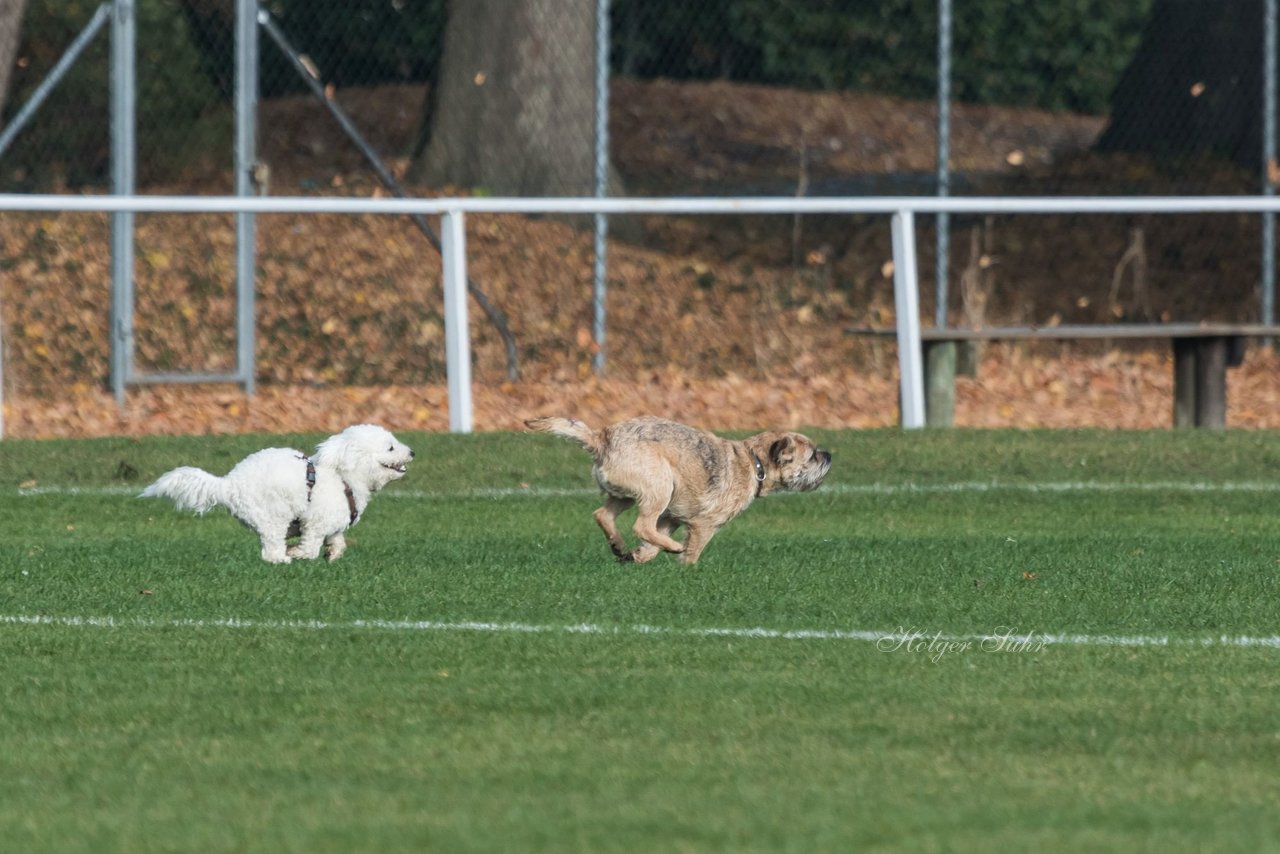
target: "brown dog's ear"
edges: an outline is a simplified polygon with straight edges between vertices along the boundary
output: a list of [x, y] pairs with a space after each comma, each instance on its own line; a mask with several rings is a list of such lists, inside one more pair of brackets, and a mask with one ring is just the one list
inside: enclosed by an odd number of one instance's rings
[[794, 456], [795, 440], [789, 435], [785, 435], [772, 443], [769, 450], [769, 457], [776, 465], [782, 465], [792, 460]]

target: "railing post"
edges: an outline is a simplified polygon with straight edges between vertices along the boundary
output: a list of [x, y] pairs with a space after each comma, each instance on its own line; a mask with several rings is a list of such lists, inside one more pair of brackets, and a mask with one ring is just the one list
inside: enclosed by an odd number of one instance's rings
[[[111, 36], [111, 149], [113, 193], [118, 196], [130, 196], [135, 194], [136, 70], [136, 29], [134, 0], [114, 0]], [[118, 211], [111, 214], [111, 269], [112, 273], [111, 330], [111, 383], [118, 405], [124, 405], [126, 386], [132, 378], [134, 349], [134, 211]]]
[[918, 294], [914, 213], [909, 210], [900, 210], [892, 216], [892, 236], [894, 271], [895, 309], [900, 370], [901, 426], [905, 429], [917, 429], [925, 426], [924, 388]]
[[[1267, 0], [1264, 4], [1264, 81], [1262, 195], [1274, 197], [1277, 162], [1277, 98], [1278, 76], [1277, 63], [1277, 0]], [[1262, 289], [1261, 324], [1272, 326], [1275, 322], [1276, 258], [1276, 215], [1273, 210], [1262, 214], [1263, 243], [1262, 248]]]
[[3, 326], [4, 322], [3, 318], [2, 303], [0, 303], [0, 440], [4, 439], [4, 367], [3, 362], [4, 340]]
[[[258, 0], [238, 0], [236, 23], [236, 81], [235, 104], [236, 119], [235, 148], [236, 171], [235, 190], [237, 197], [244, 198], [254, 195], [254, 171], [256, 163], [256, 115], [258, 95]], [[256, 214], [242, 211], [236, 214], [236, 312], [237, 346], [236, 373], [240, 376], [246, 395], [254, 394], [256, 369], [255, 354]]]
[[441, 232], [443, 271], [445, 337], [450, 432], [471, 433], [473, 428], [471, 388], [471, 360], [468, 319], [465, 220], [464, 213], [457, 211], [443, 213]]
[[[596, 0], [596, 62], [594, 147], [595, 159], [594, 193], [597, 199], [608, 196], [608, 155], [609, 49], [609, 0]], [[608, 217], [598, 211], [594, 216], [593, 323], [593, 338], [597, 349], [593, 356], [593, 367], [597, 374], [604, 374], [606, 355], [607, 243]]]

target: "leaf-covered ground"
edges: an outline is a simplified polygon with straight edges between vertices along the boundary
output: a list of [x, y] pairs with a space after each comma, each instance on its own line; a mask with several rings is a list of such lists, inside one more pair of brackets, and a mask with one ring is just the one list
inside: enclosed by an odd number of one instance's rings
[[[538, 414], [565, 413], [599, 424], [638, 414], [655, 413], [715, 429], [755, 429], [767, 426], [880, 427], [897, 423], [897, 372], [887, 367], [875, 373], [845, 368], [779, 382], [736, 375], [714, 378], [659, 372], [643, 378], [475, 384], [475, 428], [482, 431], [521, 429], [523, 420]], [[232, 387], [153, 386], [131, 391], [122, 409], [105, 390], [79, 385], [55, 397], [19, 396], [6, 398], [5, 435], [12, 437], [59, 437], [202, 433], [335, 431], [353, 422], [376, 421], [394, 430], [448, 430], [447, 391], [442, 384], [327, 387], [263, 384], [251, 398]], [[1162, 428], [1172, 424], [1172, 366], [1169, 359], [1152, 353], [1046, 357], [1025, 355], [1013, 349], [987, 357], [978, 377], [957, 380], [956, 424], [979, 427], [1051, 427]], [[1229, 372], [1229, 427], [1280, 428], [1280, 362], [1271, 351], [1260, 351]]]
[[[846, 334], [849, 326], [893, 324], [888, 223], [868, 217], [615, 218], [609, 254], [607, 377], [592, 373], [592, 241], [582, 223], [510, 216], [469, 217], [469, 273], [508, 316], [520, 352], [521, 381], [508, 383], [503, 342], [472, 303], [477, 429], [510, 429], [535, 412], [561, 411], [600, 421], [651, 411], [718, 428], [794, 425], [849, 427], [894, 424], [897, 400], [894, 347]], [[0, 320], [4, 337], [5, 433], [11, 437], [327, 429], [362, 419], [418, 430], [447, 428], [439, 257], [412, 224], [393, 218], [277, 215], [258, 219], [257, 395], [226, 386], [138, 386], [121, 410], [109, 393], [109, 224], [103, 215], [0, 217]], [[1221, 217], [1021, 217], [953, 220], [953, 323], [1084, 323], [1117, 320], [1245, 320], [1256, 312], [1257, 218]], [[932, 169], [932, 106], [855, 94], [811, 93], [726, 84], [614, 81], [612, 125], [616, 163], [632, 192], [687, 192], [749, 186], [788, 193], [848, 179], [893, 181]], [[957, 423], [961, 425], [1159, 427], [1171, 422], [1171, 365], [1165, 341], [1146, 349], [990, 346], [978, 376], [958, 383]], [[234, 223], [230, 216], [139, 216], [135, 349], [139, 371], [227, 372], [234, 366]], [[995, 191], [1083, 191], [1103, 176], [1161, 190], [1149, 165], [1083, 156], [1102, 119], [961, 105], [956, 109], [955, 162]], [[303, 98], [264, 104], [263, 157], [271, 164], [272, 193], [375, 194], [373, 178], [322, 112]], [[381, 151], [403, 151], [415, 124], [421, 89], [403, 87], [338, 95]], [[1280, 427], [1280, 382], [1275, 355], [1257, 350], [1230, 377], [1230, 425]], [[929, 221], [920, 224], [923, 315], [932, 317], [933, 238]], [[192, 173], [189, 183], [152, 192], [218, 191], [226, 175]], [[1141, 246], [1145, 272], [1131, 262], [1134, 244]]]

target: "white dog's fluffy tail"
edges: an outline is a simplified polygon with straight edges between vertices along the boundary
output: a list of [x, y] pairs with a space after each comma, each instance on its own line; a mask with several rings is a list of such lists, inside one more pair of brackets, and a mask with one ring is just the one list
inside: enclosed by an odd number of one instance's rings
[[224, 479], [198, 468], [192, 467], [180, 467], [166, 473], [140, 493], [139, 497], [166, 497], [172, 500], [178, 509], [192, 511], [202, 514], [220, 504], [226, 504], [227, 485]]

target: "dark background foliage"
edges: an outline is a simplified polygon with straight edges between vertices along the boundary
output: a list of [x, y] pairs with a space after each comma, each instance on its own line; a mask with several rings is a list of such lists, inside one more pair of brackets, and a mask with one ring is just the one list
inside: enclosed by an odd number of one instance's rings
[[[856, 90], [927, 99], [936, 92], [936, 0], [613, 0], [611, 21], [613, 73], [631, 77], [688, 80], [718, 79], [811, 89]], [[1013, 15], [1003, 0], [956, 3], [953, 91], [959, 101], [1105, 113], [1114, 87], [1137, 46], [1151, 0], [1120, 4], [1097, 0], [1068, 0], [1025, 7]], [[230, 162], [230, 100], [234, 79], [231, 3], [226, 0], [139, 0], [139, 133], [141, 182], [178, 180], [194, 160]], [[271, 0], [266, 6], [295, 45], [320, 72], [325, 81], [343, 88], [429, 81], [438, 61], [446, 9], [445, 0], [350, 0], [336, 4], [308, 0]], [[108, 144], [107, 37], [102, 33], [8, 156], [0, 183], [13, 189], [88, 184], [105, 181]], [[84, 0], [30, 0], [10, 114], [23, 103], [98, 5]], [[303, 91], [303, 85], [276, 47], [263, 37], [261, 87], [264, 99]]]

